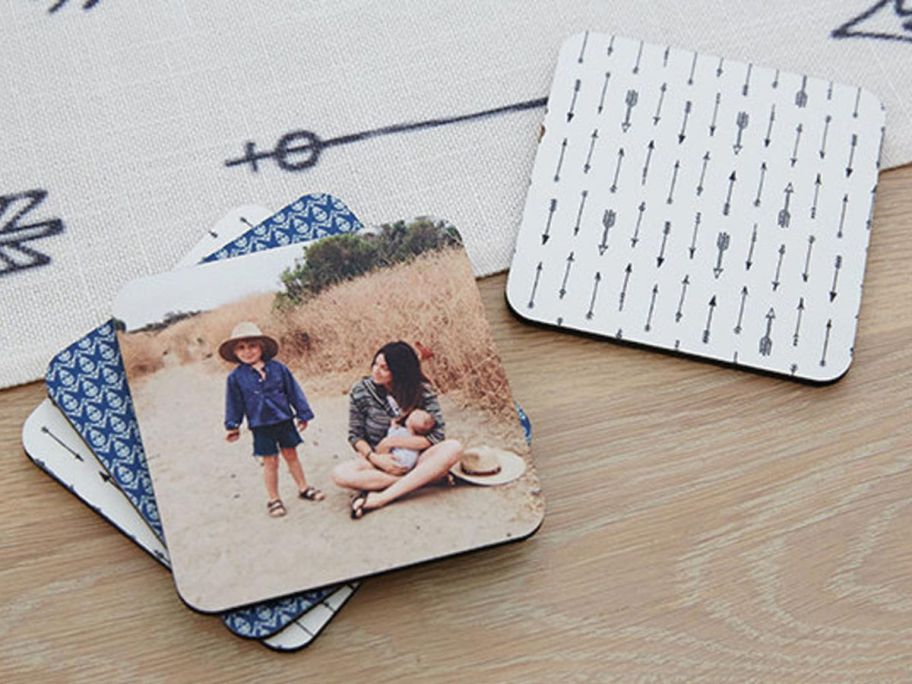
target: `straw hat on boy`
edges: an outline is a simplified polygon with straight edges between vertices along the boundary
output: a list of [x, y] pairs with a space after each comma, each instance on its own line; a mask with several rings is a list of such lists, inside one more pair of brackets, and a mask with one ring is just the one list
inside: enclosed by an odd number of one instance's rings
[[454, 465], [450, 471], [453, 475], [461, 479], [474, 484], [489, 486], [504, 484], [516, 480], [525, 472], [526, 466], [525, 461], [518, 455], [510, 451], [490, 446], [479, 446], [465, 450], [459, 462]]
[[230, 337], [221, 343], [218, 350], [221, 357], [227, 361], [234, 363], [239, 362], [234, 352], [234, 345], [241, 340], [258, 340], [262, 346], [264, 358], [271, 358], [275, 356], [278, 350], [278, 344], [276, 340], [264, 334], [254, 322], [244, 321], [237, 324], [233, 329]]

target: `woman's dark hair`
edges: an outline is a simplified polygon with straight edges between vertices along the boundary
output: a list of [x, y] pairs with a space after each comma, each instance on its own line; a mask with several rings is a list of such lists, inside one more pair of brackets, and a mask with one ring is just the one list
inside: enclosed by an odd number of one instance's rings
[[407, 343], [402, 340], [386, 344], [374, 354], [373, 364], [382, 353], [392, 376], [392, 394], [404, 415], [420, 406], [423, 392], [423, 385], [428, 382], [421, 369], [420, 361], [414, 349]]

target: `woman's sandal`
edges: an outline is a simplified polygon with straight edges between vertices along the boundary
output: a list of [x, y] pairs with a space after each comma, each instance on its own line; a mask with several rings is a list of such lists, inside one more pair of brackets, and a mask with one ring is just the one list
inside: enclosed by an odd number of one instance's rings
[[305, 490], [299, 492], [299, 498], [311, 501], [322, 501], [325, 497], [324, 493], [320, 490], [312, 486], [308, 486]]
[[365, 491], [360, 491], [351, 501], [351, 508], [350, 512], [351, 518], [356, 520], [362, 518], [368, 511], [365, 507], [369, 492]]
[[267, 511], [270, 517], [278, 518], [286, 515], [287, 511], [283, 503], [280, 499], [275, 499], [267, 502]]

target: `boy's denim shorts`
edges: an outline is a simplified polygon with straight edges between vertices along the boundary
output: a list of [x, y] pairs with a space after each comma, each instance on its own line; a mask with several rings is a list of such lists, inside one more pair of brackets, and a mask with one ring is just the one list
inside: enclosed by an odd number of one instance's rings
[[279, 452], [279, 448], [293, 448], [303, 442], [292, 420], [288, 420], [277, 424], [251, 428], [254, 439], [254, 456], [276, 456]]

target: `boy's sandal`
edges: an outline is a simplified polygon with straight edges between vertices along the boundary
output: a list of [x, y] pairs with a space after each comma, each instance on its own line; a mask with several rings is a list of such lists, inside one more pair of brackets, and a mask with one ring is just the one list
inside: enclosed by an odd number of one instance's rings
[[351, 501], [351, 505], [350, 514], [352, 519], [361, 519], [368, 511], [365, 507], [368, 495], [368, 491], [360, 491]]
[[286, 515], [287, 511], [283, 503], [279, 498], [271, 501], [267, 502], [267, 511], [270, 516], [276, 518]]
[[299, 497], [311, 501], [322, 501], [325, 497], [324, 493], [320, 490], [312, 486], [308, 486], [305, 490], [299, 492]]

